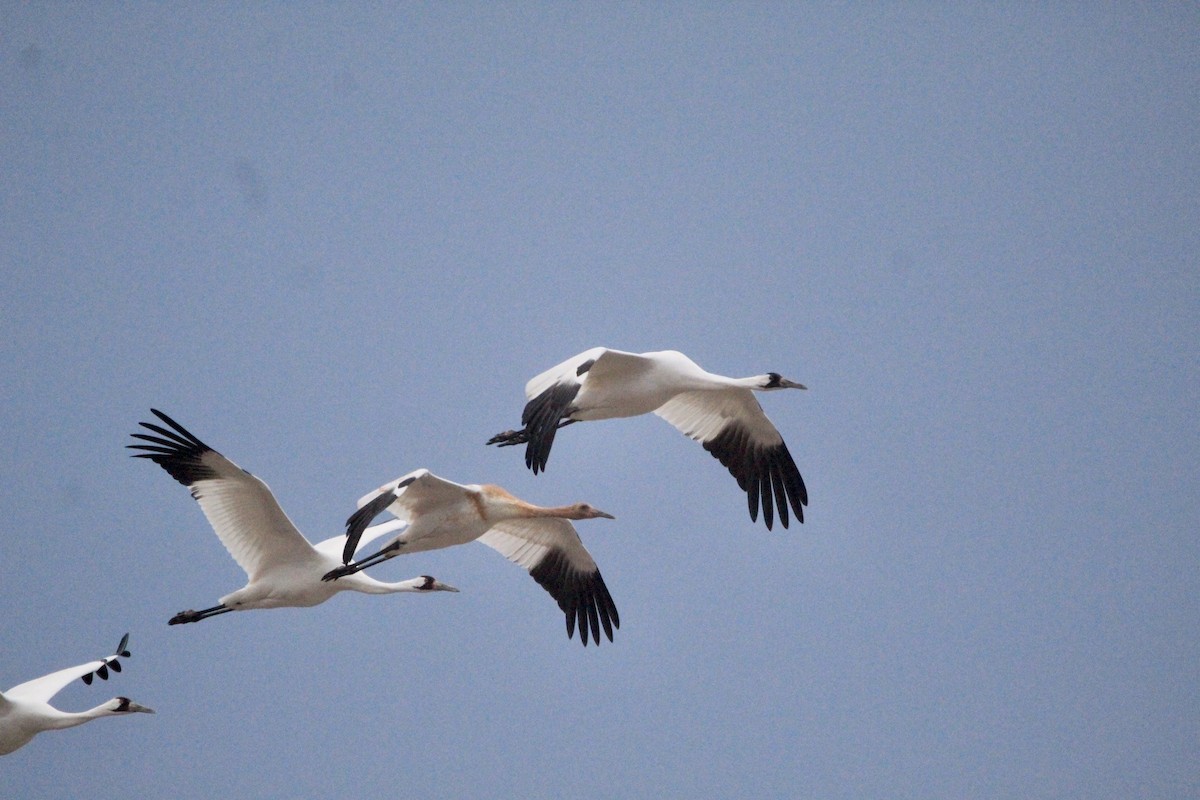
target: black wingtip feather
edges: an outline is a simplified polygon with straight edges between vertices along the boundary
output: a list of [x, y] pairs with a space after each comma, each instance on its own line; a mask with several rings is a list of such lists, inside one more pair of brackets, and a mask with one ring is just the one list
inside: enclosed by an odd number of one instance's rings
[[150, 410], [174, 430], [169, 430], [153, 423], [145, 422], [138, 423], [144, 428], [158, 435], [151, 435], [139, 432], [132, 434], [132, 438], [151, 443], [126, 445], [130, 449], [144, 451], [133, 454], [133, 457], [147, 458], [158, 464], [180, 483], [189, 487], [200, 481], [217, 477], [217, 473], [203, 462], [204, 454], [213, 450], [168, 416], [157, 409]]
[[757, 480], [749, 481], [745, 489], [747, 492], [747, 497], [749, 512], [752, 522], [757, 522], [759, 505], [759, 484]]
[[747, 493], [748, 510], [752, 521], [757, 523], [760, 507], [766, 528], [772, 529], [777, 506], [781, 523], [784, 528], [789, 527], [789, 504], [797, 522], [804, 523], [803, 508], [808, 501], [806, 488], [802, 477], [784, 442], [768, 447], [754, 446], [744, 430], [730, 426], [708, 441], [703, 442], [703, 447], [724, 465]]
[[388, 491], [382, 493], [371, 501], [354, 512], [346, 521], [346, 541], [343, 552], [343, 564], [350, 563], [363, 533], [377, 515], [383, 512], [398, 498], [394, 491]]
[[554, 384], [528, 402], [522, 412], [522, 423], [525, 427], [527, 439], [525, 465], [536, 474], [545, 469], [559, 423], [565, 416], [580, 387], [578, 383]]
[[771, 479], [774, 490], [775, 503], [777, 508], [782, 526], [786, 529], [789, 525], [789, 518], [786, 491], [782, 463], [777, 451], [772, 451], [769, 457]]
[[609, 640], [613, 641], [613, 629], [619, 629], [619, 617], [616, 607], [599, 571], [588, 573], [581, 572], [572, 567], [561, 552], [552, 550], [530, 571], [531, 576], [554, 598], [565, 617], [568, 638], [573, 638], [578, 624], [581, 644], [585, 646], [592, 640], [599, 646], [602, 626]]
[[197, 437], [172, 418], [163, 412], [155, 408], [151, 408], [152, 413], [192, 444], [203, 449], [207, 449], [207, 446]]
[[771, 483], [771, 476], [768, 468], [759, 473], [760, 488], [759, 492], [761, 505], [765, 524], [768, 530], [772, 529], [774, 516]]

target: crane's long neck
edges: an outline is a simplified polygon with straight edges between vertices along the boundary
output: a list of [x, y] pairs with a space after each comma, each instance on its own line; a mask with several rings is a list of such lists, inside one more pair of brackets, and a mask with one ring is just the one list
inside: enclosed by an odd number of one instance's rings
[[[768, 380], [768, 376], [764, 375], [757, 375], [741, 378], [722, 378], [723, 385], [754, 390], [763, 390]], [[722, 388], [721, 383], [714, 388]]]
[[369, 594], [386, 594], [419, 591], [418, 587], [423, 581], [408, 580], [397, 582], [386, 582], [380, 581], [362, 572], [358, 572], [341, 578], [335, 583], [342, 588]]
[[563, 518], [570, 519], [575, 518], [578, 514], [578, 509], [573, 506], [542, 507], [529, 504], [524, 504], [524, 508], [519, 516], [525, 518]]
[[480, 517], [492, 524], [509, 519], [527, 519], [539, 517], [564, 517], [571, 520], [579, 511], [573, 506], [536, 506], [532, 503], [528, 503], [500, 488], [489, 484], [480, 487], [477, 503]]
[[77, 726], [98, 718], [116, 713], [109, 707], [109, 703], [104, 703], [86, 711], [76, 712], [65, 712], [51, 707], [54, 713], [44, 721], [46, 730], [55, 729], [63, 729]]

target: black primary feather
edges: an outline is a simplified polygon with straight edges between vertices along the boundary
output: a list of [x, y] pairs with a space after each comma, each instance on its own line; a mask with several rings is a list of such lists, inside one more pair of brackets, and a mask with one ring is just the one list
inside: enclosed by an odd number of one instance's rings
[[740, 427], [731, 425], [720, 432], [717, 436], [703, 444], [704, 448], [720, 461], [736, 479], [740, 488], [747, 492], [748, 507], [752, 521], [757, 521], [760, 505], [768, 531], [773, 527], [776, 506], [783, 528], [789, 527], [789, 504], [798, 522], [803, 522], [803, 506], [807, 505], [807, 492], [801, 475], [785, 444], [781, 441], [774, 446], [762, 446], [751, 444], [748, 433]]
[[354, 512], [346, 521], [346, 541], [343, 552], [343, 564], [350, 564], [363, 532], [375, 517], [387, 509], [397, 498], [396, 492], [388, 491], [381, 494]]
[[190, 487], [199, 481], [218, 478], [216, 471], [202, 463], [203, 456], [212, 449], [164, 413], [156, 409], [150, 411], [174, 430], [168, 430], [156, 424], [144, 422], [138, 424], [159, 435], [155, 436], [135, 432], [132, 437], [152, 444], [128, 444], [126, 448], [145, 451], [132, 456], [150, 459], [162, 467], [181, 484]]
[[576, 383], [560, 384], [552, 386], [528, 402], [522, 413], [522, 421], [527, 436], [526, 465], [536, 474], [540, 471], [544, 471], [560, 420], [567, 416], [572, 402], [580, 389], [580, 384]]
[[564, 554], [552, 549], [530, 572], [531, 576], [554, 598], [565, 615], [565, 621], [569, 639], [573, 637], [577, 621], [583, 646], [588, 645], [590, 629], [592, 638], [599, 646], [601, 625], [609, 641], [613, 641], [613, 628], [619, 628], [619, 613], [599, 570], [588, 573], [582, 572], [572, 566]]

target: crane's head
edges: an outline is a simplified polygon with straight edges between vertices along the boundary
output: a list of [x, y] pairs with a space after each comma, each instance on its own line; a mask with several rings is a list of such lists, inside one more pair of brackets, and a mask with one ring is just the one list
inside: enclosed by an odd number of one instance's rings
[[763, 390], [768, 390], [792, 388], [803, 390], [807, 388], [805, 385], [783, 378], [779, 373], [771, 372], [762, 377], [762, 382], [759, 388]]
[[569, 507], [569, 514], [564, 516], [569, 519], [578, 520], [600, 518], [615, 519], [615, 517], [594, 507], [589, 504], [580, 502]]
[[419, 577], [423, 582], [416, 587], [417, 591], [425, 592], [428, 591], [440, 591], [459, 592], [460, 590], [448, 584], [443, 583], [428, 575], [423, 575]]
[[107, 702], [104, 707], [107, 712], [114, 714], [132, 713], [136, 712], [145, 713], [156, 713], [153, 709], [141, 705], [132, 701], [126, 697], [116, 697]]

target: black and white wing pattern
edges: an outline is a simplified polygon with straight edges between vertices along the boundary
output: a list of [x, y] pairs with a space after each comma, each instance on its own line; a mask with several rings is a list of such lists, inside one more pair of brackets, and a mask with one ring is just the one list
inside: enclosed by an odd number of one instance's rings
[[147, 458], [158, 464], [180, 483], [188, 487], [217, 535], [231, 555], [253, 581], [259, 578], [264, 570], [274, 565], [303, 563], [318, 558], [315, 550], [289, 519], [265, 483], [211, 448], [161, 411], [150, 409], [170, 429], [143, 421], [140, 426], [156, 434], [134, 433], [133, 437], [150, 443], [129, 445], [129, 449], [142, 450], [133, 457]]
[[573, 356], [535, 376], [528, 381], [525, 387], [525, 395], [528, 400], [533, 400], [556, 385], [580, 384], [580, 379], [602, 355], [608, 351], [606, 347], [595, 347]]
[[732, 387], [727, 389], [683, 392], [664, 404], [654, 412], [686, 435], [699, 442], [729, 470], [743, 490], [747, 492], [749, 511], [752, 521], [757, 521], [760, 501], [766, 527], [771, 530], [774, 518], [773, 507], [777, 505], [783, 528], [789, 525], [788, 507], [789, 502], [798, 522], [803, 522], [803, 506], [807, 504], [807, 491], [801, 475], [781, 435], [765, 414], [750, 390]]
[[10, 699], [49, 702], [55, 695], [76, 678], [81, 678], [85, 684], [91, 685], [95, 676], [99, 676], [103, 680], [107, 680], [110, 671], [120, 672], [122, 668], [118, 659], [132, 655], [127, 649], [129, 634], [125, 633], [114, 654], [103, 658], [60, 670], [15, 686], [3, 693]]
[[568, 637], [573, 637], [577, 622], [582, 645], [588, 644], [590, 630], [592, 639], [599, 645], [601, 626], [610, 642], [613, 638], [613, 628], [620, 628], [618, 611], [595, 562], [569, 521], [561, 518], [535, 518], [503, 521], [494, 526], [478, 539], [522, 567], [554, 598], [564, 613]]
[[571, 404], [580, 390], [583, 377], [599, 358], [607, 352], [605, 348], [597, 347], [579, 354], [547, 370], [528, 381], [525, 392], [528, 401], [522, 411], [523, 440], [527, 442], [525, 457], [526, 466], [536, 474], [544, 470], [560, 422], [569, 414]]
[[468, 487], [439, 477], [423, 467], [385, 484], [357, 500], [358, 509], [346, 520], [346, 538], [342, 556], [344, 564], [349, 564], [360, 545], [360, 540], [373, 519], [386, 510], [399, 519], [409, 520], [410, 516], [438, 513], [450, 513], [468, 500]]
[[[558, 428], [576, 419], [572, 414], [581, 412], [572, 406], [582, 387], [587, 385], [588, 405], [604, 409], [622, 402], [629, 386], [637, 383], [654, 370], [655, 362], [644, 355], [597, 347], [583, 352], [536, 376], [527, 383], [525, 391], [528, 401], [522, 413], [523, 441], [527, 441], [526, 464], [535, 474], [544, 470]], [[593, 418], [584, 413], [581, 418]]]

